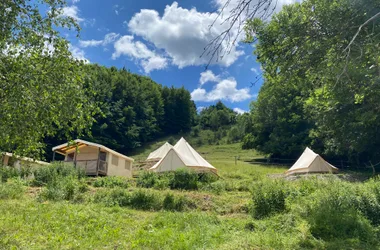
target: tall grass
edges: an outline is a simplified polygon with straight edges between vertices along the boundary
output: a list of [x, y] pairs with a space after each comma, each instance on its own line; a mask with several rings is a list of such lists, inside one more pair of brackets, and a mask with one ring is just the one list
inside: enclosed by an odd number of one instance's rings
[[24, 196], [25, 188], [20, 180], [16, 179], [13, 179], [12, 181], [5, 183], [0, 182], [0, 200], [5, 199], [18, 199]]

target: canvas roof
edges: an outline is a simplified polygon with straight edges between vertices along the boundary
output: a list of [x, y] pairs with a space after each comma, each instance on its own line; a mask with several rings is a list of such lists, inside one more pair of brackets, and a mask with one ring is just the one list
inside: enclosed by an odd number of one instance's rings
[[154, 151], [150, 153], [147, 159], [148, 160], [156, 159], [160, 159], [164, 157], [171, 148], [173, 148], [173, 147], [170, 143], [166, 142], [163, 145]]
[[287, 175], [299, 173], [330, 173], [337, 172], [338, 168], [335, 167], [327, 162], [319, 155], [314, 152], [309, 148], [307, 147], [303, 153], [300, 157], [295, 163], [286, 173]]
[[199, 153], [195, 151], [187, 141], [182, 137], [175, 145], [174, 147], [170, 149], [164, 157], [150, 169], [156, 171], [160, 172], [165, 171], [171, 171], [180, 168], [185, 167], [189, 167], [198, 170], [206, 170], [214, 172], [218, 171], [214, 167], [202, 157]]
[[106, 147], [100, 144], [94, 143], [79, 139], [75, 139], [74, 142], [76, 143], [72, 144], [66, 143], [53, 147], [52, 150], [53, 151], [63, 155], [65, 155], [73, 151], [78, 147], [79, 150], [79, 148], [87, 146], [99, 148], [107, 152], [109, 152], [122, 158], [133, 162], [135, 160], [134, 159], [117, 152]]
[[12, 153], [6, 152], [4, 152], [1, 154], [6, 156], [15, 158], [19, 160], [31, 162], [43, 165], [50, 165], [50, 163], [43, 161], [36, 160], [32, 158], [19, 156]]

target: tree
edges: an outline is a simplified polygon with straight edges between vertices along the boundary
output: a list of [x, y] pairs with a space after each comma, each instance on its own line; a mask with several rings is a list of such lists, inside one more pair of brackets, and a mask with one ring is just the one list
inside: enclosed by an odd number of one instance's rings
[[[376, 149], [380, 144], [380, 139], [376, 132], [380, 121], [377, 112], [380, 103], [378, 99], [380, 76], [379, 52], [380, 40], [378, 36], [380, 29], [379, 22], [374, 19], [367, 23], [379, 10], [380, 2], [374, 0], [364, 1], [338, 0], [307, 0], [299, 4], [287, 6], [267, 23], [257, 20], [251, 20], [246, 27], [247, 41], [258, 39], [256, 54], [264, 70], [265, 82], [252, 112], [255, 125], [253, 135], [248, 141], [258, 146], [264, 146], [278, 141], [281, 136], [291, 131], [300, 138], [297, 144], [308, 143], [321, 147], [327, 153], [343, 156], [359, 160], [379, 160], [380, 156]], [[349, 54], [344, 50], [349, 46], [350, 50]], [[359, 26], [362, 32], [357, 33]]]
[[[217, 24], [227, 24], [225, 29], [221, 33], [211, 40], [209, 44], [205, 48], [201, 56], [207, 56], [210, 58], [206, 67], [206, 69], [213, 60], [217, 61], [222, 58], [227, 54], [231, 52], [232, 49], [240, 39], [247, 21], [255, 18], [259, 18], [266, 21], [275, 11], [279, 0], [224, 0], [218, 12], [218, 14], [213, 23], [211, 24], [210, 29]], [[215, 1], [219, 3], [223, 1]]]
[[[93, 106], [89, 99], [90, 89], [84, 87], [82, 66], [83, 62], [73, 59], [69, 49], [69, 43], [58, 33], [58, 28], [73, 28], [79, 31], [79, 27], [72, 18], [67, 18], [61, 15], [62, 9], [65, 5], [65, 0], [47, 0], [39, 1], [40, 5], [28, 0], [8, 0], [0, 2], [0, 122], [0, 150], [12, 151], [19, 154], [37, 156], [41, 154], [44, 146], [43, 139], [47, 136], [53, 136], [62, 131], [67, 138], [73, 133], [78, 134], [91, 127]], [[43, 12], [46, 8], [50, 11]]]

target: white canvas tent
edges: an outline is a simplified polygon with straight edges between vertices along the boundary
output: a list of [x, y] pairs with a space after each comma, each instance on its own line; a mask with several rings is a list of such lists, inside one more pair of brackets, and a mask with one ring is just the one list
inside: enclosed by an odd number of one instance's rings
[[180, 168], [185, 168], [187, 167], [200, 172], [211, 172], [216, 173], [217, 171], [215, 167], [214, 167], [208, 162], [198, 153], [197, 153], [183, 137], [175, 145], [175, 146], [169, 150], [165, 156], [150, 169], [151, 170], [156, 172], [160, 172], [173, 171]]
[[166, 142], [166, 143], [161, 146], [161, 147], [150, 153], [147, 159], [147, 161], [151, 161], [158, 160], [162, 159], [173, 146], [170, 143]]
[[307, 147], [303, 153], [293, 166], [285, 173], [288, 175], [296, 174], [313, 173], [334, 173], [338, 172], [338, 168], [335, 167], [327, 162], [319, 155], [314, 152], [309, 148]]

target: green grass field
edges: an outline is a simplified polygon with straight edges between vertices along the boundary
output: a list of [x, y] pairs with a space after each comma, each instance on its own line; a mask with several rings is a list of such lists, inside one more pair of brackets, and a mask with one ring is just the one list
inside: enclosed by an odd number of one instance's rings
[[[35, 179], [50, 178], [44, 185], [32, 179], [15, 177], [5, 178], [0, 186], [0, 249], [379, 249], [378, 241], [380, 218], [380, 186], [377, 179], [371, 180], [364, 183], [349, 183], [333, 176], [313, 177], [290, 181], [268, 177], [270, 175], [283, 173], [286, 169], [277, 167], [252, 165], [243, 161], [258, 157], [257, 152], [241, 150], [238, 144], [231, 145], [203, 146], [196, 149], [219, 170], [220, 179], [214, 182], [199, 184], [197, 190], [184, 190], [170, 189], [162, 180], [152, 188], [141, 188], [138, 180], [110, 179], [97, 180], [79, 177], [74, 173], [55, 175], [42, 171]], [[132, 157], [144, 159], [151, 150], [149, 147]], [[241, 157], [235, 166], [235, 156]]]

